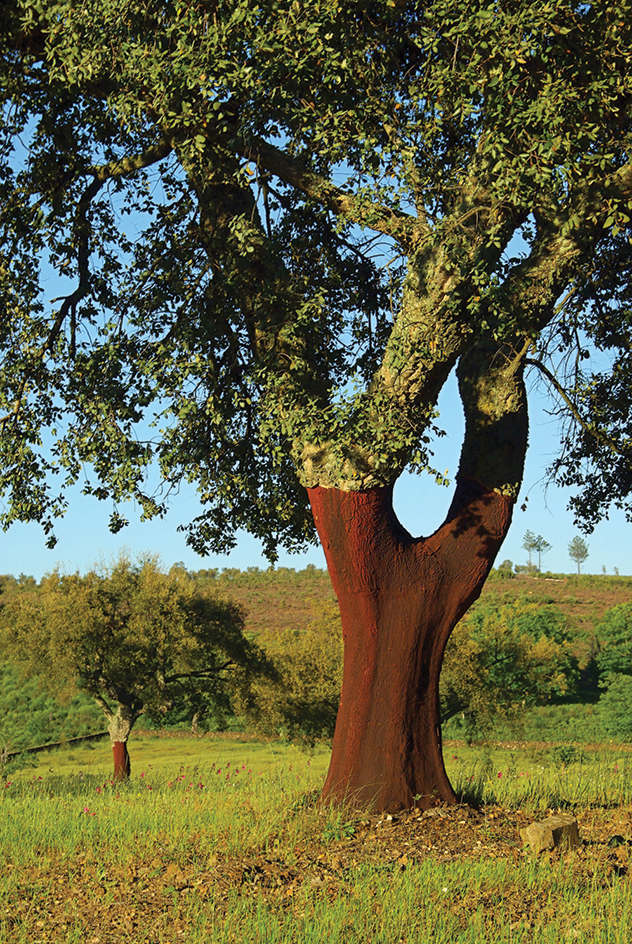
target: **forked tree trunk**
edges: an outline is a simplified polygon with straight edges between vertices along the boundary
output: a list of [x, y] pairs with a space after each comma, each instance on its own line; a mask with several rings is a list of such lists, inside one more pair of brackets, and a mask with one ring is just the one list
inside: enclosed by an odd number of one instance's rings
[[345, 650], [343, 684], [330, 765], [322, 797], [380, 811], [396, 811], [417, 805], [423, 808], [456, 799], [445, 770], [442, 754], [439, 697], [439, 677], [445, 647], [454, 626], [479, 594], [511, 522], [512, 500], [469, 479], [459, 481], [446, 521], [431, 537], [415, 539], [399, 524], [392, 507], [392, 487], [355, 492], [317, 487], [310, 490], [310, 501], [341, 612]]

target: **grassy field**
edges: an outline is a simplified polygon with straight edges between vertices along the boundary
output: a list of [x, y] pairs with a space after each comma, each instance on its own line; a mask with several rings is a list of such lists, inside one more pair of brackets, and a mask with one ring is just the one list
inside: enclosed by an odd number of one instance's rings
[[[632, 930], [632, 889], [627, 858], [632, 841], [632, 754], [613, 744], [598, 749], [445, 746], [449, 774], [464, 803], [428, 815], [415, 810], [390, 818], [366, 811], [322, 809], [315, 803], [329, 758], [324, 748], [309, 756], [287, 745], [234, 739], [144, 736], [130, 742], [134, 776], [127, 785], [110, 783], [110, 746], [105, 742], [39, 756], [39, 766], [11, 774], [0, 788], [0, 941], [113, 944], [121, 942], [416, 942], [627, 942]], [[558, 850], [537, 857], [522, 848], [518, 828], [559, 808], [576, 814], [583, 843], [577, 851]]]

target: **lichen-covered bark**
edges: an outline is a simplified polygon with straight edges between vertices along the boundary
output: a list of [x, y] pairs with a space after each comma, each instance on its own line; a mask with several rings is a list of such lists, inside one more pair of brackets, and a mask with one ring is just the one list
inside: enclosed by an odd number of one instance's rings
[[138, 712], [134, 711], [126, 705], [119, 703], [116, 714], [110, 711], [108, 715], [108, 730], [112, 744], [115, 780], [127, 780], [131, 773], [131, 764], [127, 747], [127, 740], [134, 724], [138, 717]]

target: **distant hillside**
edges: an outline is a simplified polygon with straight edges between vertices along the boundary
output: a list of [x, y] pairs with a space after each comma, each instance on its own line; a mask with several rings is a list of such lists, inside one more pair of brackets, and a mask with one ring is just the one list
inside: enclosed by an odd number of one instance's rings
[[[301, 571], [285, 568], [261, 570], [255, 567], [243, 572], [238, 570], [200, 570], [192, 575], [203, 584], [210, 584], [244, 605], [247, 611], [247, 630], [254, 633], [273, 633], [306, 626], [314, 617], [315, 610], [322, 602], [335, 598], [328, 572], [310, 565]], [[632, 577], [586, 575], [540, 574], [517, 574], [507, 577], [499, 571], [493, 571], [482, 592], [481, 601], [509, 602], [520, 598], [544, 605], [555, 605], [571, 617], [577, 628], [590, 633], [605, 611], [620, 603], [632, 602]]]
[[289, 629], [303, 628], [313, 620], [321, 603], [335, 598], [327, 571], [308, 565], [304, 570], [297, 570], [283, 567], [264, 570], [253, 567], [244, 572], [236, 569], [212, 570], [201, 570], [191, 574], [204, 587], [210, 585], [244, 606], [247, 612], [246, 623], [246, 632], [272, 634]]
[[543, 605], [554, 605], [571, 617], [577, 628], [589, 634], [607, 610], [618, 604], [632, 602], [632, 577], [599, 575], [519, 574], [503, 578], [501, 571], [493, 571], [484, 588], [480, 600], [506, 602], [521, 598]]
[[[243, 605], [247, 612], [247, 630], [252, 633], [273, 633], [306, 626], [313, 618], [322, 603], [335, 598], [327, 571], [310, 565], [301, 570], [284, 567], [264, 569], [254, 567], [244, 571], [236, 569], [202, 569], [190, 574], [203, 586], [212, 586]], [[530, 574], [507, 574], [494, 570], [483, 589], [481, 600], [495, 600], [506, 602], [521, 598], [545, 605], [554, 604], [570, 616], [578, 627], [589, 633], [606, 610], [620, 603], [632, 602], [632, 577], [598, 575]], [[0, 592], [18, 586], [35, 586], [34, 578], [0, 576]]]

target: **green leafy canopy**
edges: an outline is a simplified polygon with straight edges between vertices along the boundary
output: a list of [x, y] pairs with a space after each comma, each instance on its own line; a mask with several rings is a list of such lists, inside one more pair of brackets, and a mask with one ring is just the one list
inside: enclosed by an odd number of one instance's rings
[[[280, 543], [295, 549], [315, 536], [303, 486], [355, 489], [392, 484], [404, 467], [427, 467], [439, 391], [456, 365], [468, 428], [459, 472], [514, 497], [519, 487], [526, 439], [523, 371], [539, 371], [569, 420], [555, 475], [580, 489], [575, 508], [591, 526], [613, 501], [630, 511], [629, 415], [630, 381], [630, 126], [632, 19], [629, 2], [412, 2], [191, 0], [7, 0], [0, 29], [0, 487], [5, 503], [1, 521], [40, 520], [52, 543], [55, 517], [63, 513], [69, 485], [114, 503], [112, 528], [125, 524], [122, 502], [134, 498], [146, 518], [165, 512], [169, 491], [188, 480], [196, 484], [205, 509], [188, 534], [196, 549], [230, 549], [240, 526], [260, 537], [271, 559]], [[594, 351], [607, 352], [612, 369], [590, 359]], [[61, 295], [49, 298], [52, 274]]]

